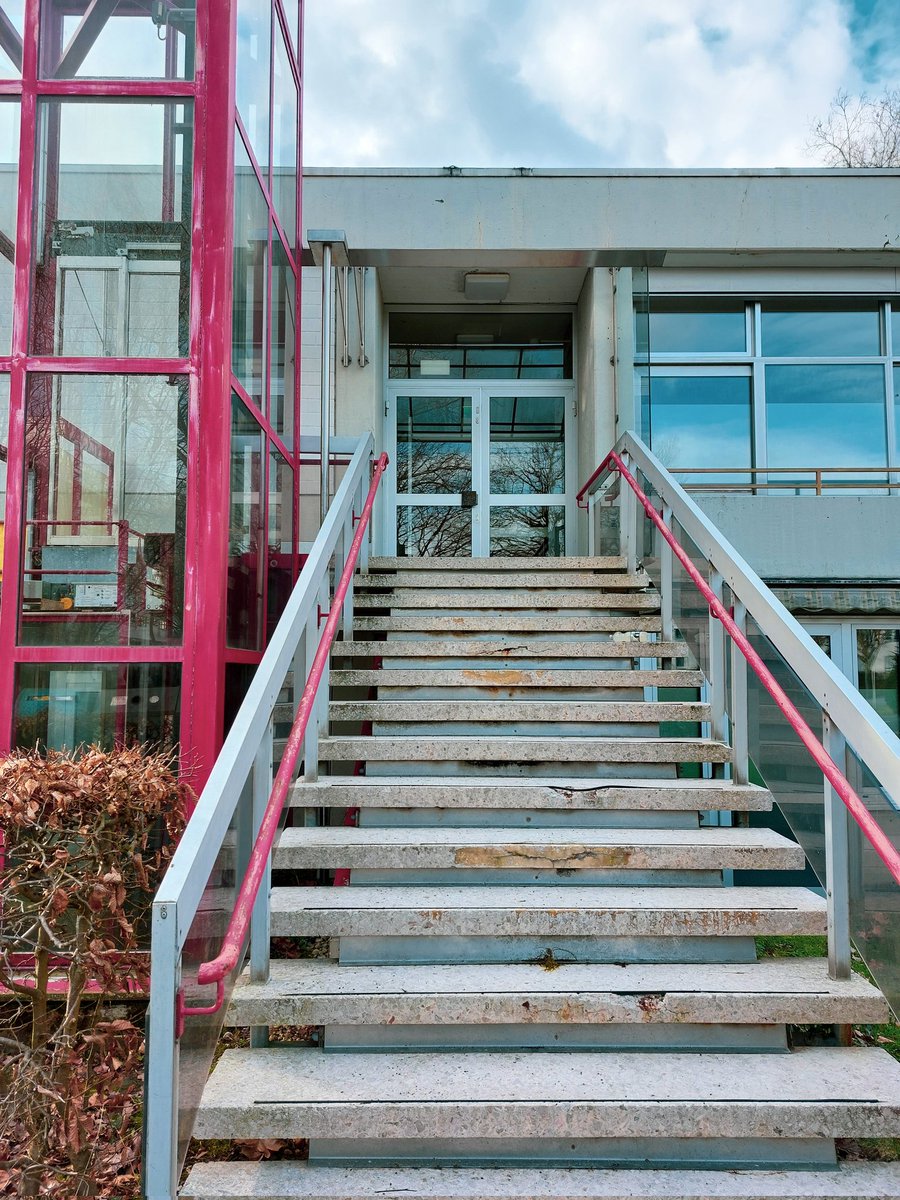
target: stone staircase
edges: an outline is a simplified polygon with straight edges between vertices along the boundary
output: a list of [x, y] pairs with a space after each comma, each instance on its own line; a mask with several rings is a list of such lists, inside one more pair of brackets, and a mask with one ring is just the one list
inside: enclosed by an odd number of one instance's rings
[[[795, 1046], [787, 1026], [840, 1026], [885, 1021], [888, 1006], [864, 979], [830, 980], [823, 959], [756, 958], [756, 936], [823, 934], [826, 902], [804, 888], [729, 886], [734, 870], [798, 870], [805, 861], [799, 847], [770, 830], [745, 827], [746, 814], [772, 807], [765, 789], [730, 782], [728, 747], [701, 735], [709, 713], [680, 642], [661, 642], [658, 600], [644, 575], [628, 575], [620, 558], [550, 560], [374, 560], [357, 593], [354, 638], [335, 647], [329, 734], [319, 744], [329, 774], [293, 787], [294, 818], [276, 851], [270, 926], [275, 937], [329, 939], [330, 957], [274, 960], [268, 983], [239, 982], [229, 1011], [230, 1024], [319, 1026], [320, 1045], [227, 1050], [215, 1066], [200, 1105], [194, 1136], [207, 1139], [309, 1139], [309, 1161], [209, 1162], [194, 1167], [181, 1193], [193, 1200], [252, 1197], [556, 1200], [745, 1197], [900, 1197], [900, 1172], [896, 1164], [836, 1164], [834, 1138], [900, 1137], [900, 1066], [882, 1050], [831, 1044]], [[280, 886], [277, 871], [320, 872], [320, 886]]]

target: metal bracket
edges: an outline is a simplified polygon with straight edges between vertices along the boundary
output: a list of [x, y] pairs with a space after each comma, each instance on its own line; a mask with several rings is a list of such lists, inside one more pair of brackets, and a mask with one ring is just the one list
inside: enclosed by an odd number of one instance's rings
[[224, 978], [217, 980], [215, 1001], [209, 1006], [190, 1007], [185, 1004], [183, 987], [179, 988], [176, 994], [175, 1007], [176, 1012], [175, 1033], [176, 1039], [180, 1039], [184, 1031], [186, 1018], [190, 1016], [206, 1016], [215, 1014], [220, 1010], [224, 1002], [224, 993], [225, 985]]
[[317, 625], [321, 625], [322, 622], [327, 619], [330, 614], [330, 610], [323, 610], [320, 604], [317, 604]]

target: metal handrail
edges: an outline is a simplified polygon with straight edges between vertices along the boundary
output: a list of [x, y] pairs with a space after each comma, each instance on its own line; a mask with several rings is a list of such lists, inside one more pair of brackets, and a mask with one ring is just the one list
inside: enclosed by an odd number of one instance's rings
[[[874, 819], [847, 779], [827, 752], [742, 631], [688, 556], [629, 470], [618, 451], [612, 450], [577, 494], [578, 507], [585, 508], [584, 498], [600, 478], [615, 470], [632, 490], [647, 516], [651, 520], [709, 605], [710, 613], [720, 622], [760, 681], [856, 822], [895, 881], [900, 885], [900, 853]], [[619, 442], [623, 449], [651, 454], [634, 435], [627, 435]], [[672, 480], [673, 490], [679, 486]]]
[[216, 1011], [224, 997], [224, 979], [235, 967], [248, 932], [254, 904], [265, 872], [297, 761], [304, 744], [305, 734], [342, 613], [342, 608], [353, 577], [381, 478], [388, 464], [388, 454], [382, 453], [375, 466], [371, 483], [348, 555], [328, 613], [325, 627], [316, 652], [251, 854], [246, 872], [218, 956], [200, 965], [197, 974], [197, 984], [217, 983], [216, 1008], [203, 1010], [209, 1013]]

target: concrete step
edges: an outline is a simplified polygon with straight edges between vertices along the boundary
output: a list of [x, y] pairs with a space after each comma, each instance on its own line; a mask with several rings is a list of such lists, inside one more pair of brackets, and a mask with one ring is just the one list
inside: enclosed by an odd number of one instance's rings
[[702, 672], [695, 670], [681, 670], [573, 669], [492, 667], [463, 669], [434, 667], [425, 669], [387, 668], [379, 670], [333, 670], [330, 676], [332, 687], [470, 687], [505, 688], [537, 687], [546, 689], [559, 688], [623, 688], [664, 687], [700, 687], [703, 682]]
[[413, 588], [417, 587], [486, 588], [508, 587], [524, 590], [540, 590], [558, 588], [586, 588], [604, 590], [641, 589], [652, 585], [646, 572], [622, 573], [564, 570], [549, 570], [538, 573], [520, 570], [492, 571], [457, 571], [423, 570], [405, 567], [391, 573], [371, 573], [356, 576], [355, 588]]
[[534, 633], [549, 636], [562, 632], [634, 632], [659, 633], [662, 627], [659, 616], [579, 615], [565, 615], [550, 613], [540, 615], [505, 613], [501, 615], [485, 612], [462, 616], [452, 615], [431, 616], [406, 613], [389, 616], [355, 616], [354, 631], [415, 631], [440, 633], [493, 631], [504, 635], [512, 633]]
[[864, 1048], [816, 1048], [747, 1057], [718, 1053], [509, 1053], [325, 1054], [319, 1050], [284, 1048], [226, 1050], [215, 1066], [199, 1106], [195, 1136], [202, 1138], [432, 1138], [773, 1137], [888, 1137], [900, 1135], [900, 1066], [884, 1050]]
[[534, 964], [398, 966], [352, 966], [317, 960], [274, 960], [266, 983], [252, 983], [246, 971], [235, 987], [227, 1018], [230, 1025], [418, 1024], [651, 1023], [800, 1024], [880, 1023], [888, 1019], [888, 1006], [881, 993], [857, 973], [845, 982], [829, 979], [826, 959], [769, 959], [749, 964], [568, 964], [553, 972]]
[[369, 572], [376, 573], [388, 570], [453, 571], [487, 573], [498, 571], [553, 573], [562, 570], [623, 572], [626, 568], [625, 556], [563, 556], [554, 558], [512, 557], [470, 557], [448, 558], [443, 557], [419, 558], [380, 556], [369, 559]]
[[765, 788], [722, 781], [695, 779], [632, 779], [601, 783], [583, 779], [550, 778], [537, 780], [471, 776], [449, 780], [428, 776], [368, 777], [332, 776], [312, 782], [295, 782], [290, 795], [290, 804], [302, 807], [348, 807], [398, 809], [454, 808], [573, 812], [602, 810], [616, 812], [646, 811], [681, 812], [726, 810], [737, 811], [771, 811], [772, 796]]
[[336, 736], [321, 737], [319, 741], [319, 759], [324, 762], [442, 761], [447, 762], [551, 762], [642, 763], [729, 762], [730, 747], [710, 739], [674, 738], [598, 737], [486, 736], [386, 735], [375, 737]]
[[750, 1170], [506, 1168], [455, 1167], [451, 1169], [402, 1166], [379, 1167], [325, 1166], [296, 1161], [204, 1162], [193, 1167], [180, 1195], [186, 1200], [389, 1200], [393, 1197], [405, 1200], [900, 1200], [900, 1163], [844, 1163], [834, 1170]]
[[804, 888], [522, 887], [436, 887], [374, 888], [346, 887], [273, 888], [271, 896], [272, 936], [408, 936], [620, 937], [745, 936], [822, 934], [825, 930], [825, 899]]
[[418, 610], [433, 609], [547, 610], [554, 612], [568, 609], [621, 611], [628, 610], [658, 612], [660, 607], [659, 595], [652, 593], [628, 592], [607, 594], [602, 592], [526, 591], [511, 588], [506, 590], [395, 589], [388, 593], [378, 594], [360, 593], [356, 595], [354, 603], [357, 610], [389, 608]]
[[497, 830], [483, 829], [361, 828], [333, 826], [284, 829], [274, 856], [275, 867], [306, 869], [370, 868], [409, 869], [481, 868], [490, 869], [522, 868], [576, 871], [591, 869], [692, 870], [752, 869], [767, 870], [803, 870], [806, 858], [800, 846], [770, 829], [702, 828], [691, 830], [636, 830], [618, 829], [578, 831], [576, 842], [572, 829], [545, 829]]
[[691, 658], [684, 642], [652, 642], [633, 637], [602, 641], [518, 640], [506, 638], [484, 639], [443, 638], [429, 637], [412, 640], [351, 640], [335, 643], [334, 652], [335, 657], [432, 658], [496, 658], [504, 660], [540, 658], [555, 659], [616, 659], [631, 660], [643, 658], [667, 659], [672, 658]]
[[677, 721], [695, 722], [710, 721], [711, 708], [708, 704], [689, 702], [605, 702], [550, 700], [504, 700], [488, 701], [466, 700], [380, 700], [376, 701], [333, 701], [328, 708], [331, 721], [380, 721], [420, 723], [477, 721], [536, 722], [621, 722], [654, 724]]

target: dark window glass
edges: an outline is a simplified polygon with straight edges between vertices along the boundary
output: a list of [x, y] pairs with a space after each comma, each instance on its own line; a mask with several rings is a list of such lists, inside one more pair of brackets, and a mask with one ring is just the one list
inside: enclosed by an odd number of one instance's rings
[[801, 311], [767, 305], [762, 308], [762, 354], [768, 357], [798, 357], [809, 356], [828, 357], [877, 355], [881, 352], [879, 311], [873, 306], [867, 309], [838, 311], [826, 310], [817, 311], [809, 310]]
[[467, 397], [398, 397], [396, 402], [397, 420], [397, 492], [411, 494], [446, 494], [459, 493], [472, 488], [472, 426], [471, 399]]
[[191, 211], [191, 105], [179, 103], [53, 101], [40, 101], [40, 144], [57, 148], [57, 153], [40, 157], [37, 205], [37, 237], [32, 305], [32, 343], [36, 353], [88, 356], [179, 357], [188, 354]]
[[227, 643], [231, 647], [254, 650], [261, 649], [263, 580], [264, 557], [266, 548], [263, 496], [263, 461], [264, 448], [262, 431], [238, 397], [232, 398], [232, 413], [230, 489], [229, 555], [227, 589]]
[[500, 557], [552, 557], [565, 555], [565, 509], [561, 506], [493, 506], [490, 510], [490, 555]]
[[97, 4], [90, 0], [41, 0], [41, 68], [43, 76], [60, 79], [88, 77], [191, 79], [194, 71], [195, 0], [179, 0], [175, 3], [152, 3], [121, 0]]
[[21, 642], [30, 645], [164, 645], [180, 641], [182, 629], [187, 450], [187, 382], [179, 377], [88, 375], [31, 375], [26, 406], [26, 514]]
[[238, 0], [237, 25], [236, 101], [237, 109], [249, 138], [251, 147], [264, 176], [268, 177], [269, 151], [270, 64], [272, 0]]
[[857, 686], [875, 710], [896, 734], [900, 734], [900, 630], [893, 628], [859, 628], [856, 633], [857, 659]]
[[563, 397], [490, 397], [490, 489], [492, 493], [515, 494], [556, 494], [565, 491], [565, 460], [564, 445], [565, 401]]
[[256, 404], [262, 408], [263, 382], [267, 333], [266, 325], [267, 267], [269, 224], [268, 208], [239, 133], [235, 134], [235, 196], [233, 284], [233, 331], [232, 358], [234, 374]]
[[683, 307], [667, 306], [665, 301], [650, 298], [649, 322], [644, 313], [635, 313], [635, 350], [640, 355], [649, 352], [653, 354], [678, 353], [746, 353], [746, 324], [744, 304], [725, 305], [705, 304], [701, 301], [685, 301]]
[[678, 468], [688, 467], [714, 469], [715, 474], [685, 478], [706, 482], [747, 482], [746, 474], [729, 474], [728, 468], [749, 467], [753, 465], [752, 448], [751, 381], [749, 376], [683, 375], [657, 375], [651, 368], [649, 384], [649, 431], [651, 448], [663, 464], [678, 475]]
[[900, 359], [900, 297], [892, 302], [891, 321], [891, 328], [892, 348], [894, 359]]
[[171, 747], [178, 743], [181, 667], [173, 664], [22, 664], [16, 669], [15, 744], [23, 749], [37, 745], [47, 749], [70, 750], [96, 743], [107, 749], [117, 746], [137, 744]]
[[453, 378], [535, 379], [569, 379], [573, 377], [571, 315], [563, 313], [528, 314], [508, 313], [472, 315], [461, 313], [401, 313], [390, 316], [390, 378], [446, 377]]

